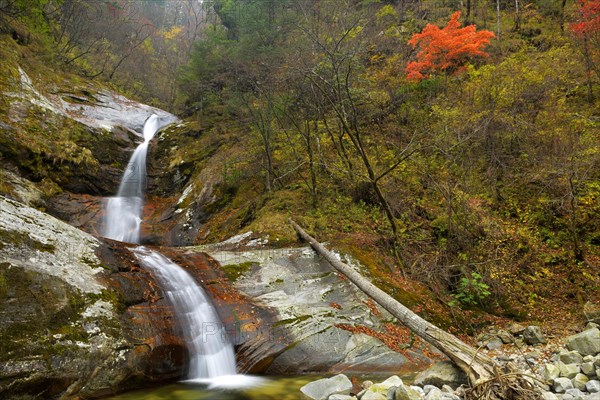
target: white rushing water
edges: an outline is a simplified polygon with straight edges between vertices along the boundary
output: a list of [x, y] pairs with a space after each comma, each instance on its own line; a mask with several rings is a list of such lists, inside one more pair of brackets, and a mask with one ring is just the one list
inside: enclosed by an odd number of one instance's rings
[[210, 300], [206, 294], [197, 284], [190, 274], [167, 258], [156, 252], [139, 246], [133, 251], [144, 267], [149, 268], [157, 279], [168, 301], [173, 305], [184, 330], [190, 351], [190, 366], [188, 375], [190, 379], [214, 378], [226, 375], [236, 375], [235, 355], [227, 334]]
[[103, 236], [112, 239], [132, 243], [140, 243], [140, 228], [142, 219], [143, 201], [144, 192], [146, 185], [146, 159], [149, 143], [152, 138], [161, 127], [161, 122], [159, 117], [153, 113], [146, 121], [143, 130], [144, 142], [137, 147], [129, 161], [120, 184], [117, 196], [109, 198], [106, 207], [106, 213]]
[[[203, 290], [185, 270], [161, 254], [143, 247], [139, 247], [132, 250], [142, 265], [151, 271], [160, 285], [168, 301], [173, 305], [190, 351], [190, 363], [188, 375], [190, 380], [206, 383], [214, 387], [239, 387], [254, 384], [256, 378], [236, 375], [236, 363], [233, 347], [211, 301]], [[142, 221], [143, 199], [146, 182], [146, 158], [149, 142], [162, 126], [160, 118], [153, 114], [145, 123], [143, 132], [144, 142], [136, 148], [123, 175], [117, 195], [109, 199], [106, 206], [106, 216], [103, 235], [108, 238], [131, 243], [140, 243], [140, 226]]]

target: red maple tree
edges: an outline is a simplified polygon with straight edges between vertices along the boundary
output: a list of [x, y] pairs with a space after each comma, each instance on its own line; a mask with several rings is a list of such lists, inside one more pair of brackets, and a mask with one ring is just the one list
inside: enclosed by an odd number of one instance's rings
[[583, 38], [592, 36], [600, 32], [600, 0], [579, 0], [579, 6], [577, 22], [571, 23], [571, 30], [576, 37]]
[[474, 57], [485, 57], [489, 55], [483, 50], [494, 36], [493, 32], [486, 30], [477, 31], [475, 25], [471, 25], [461, 28], [459, 20], [461, 12], [455, 12], [451, 17], [447, 27], [441, 28], [432, 24], [428, 24], [421, 33], [414, 34], [408, 42], [414, 49], [418, 46], [420, 50], [417, 54], [417, 61], [410, 62], [406, 68], [407, 79], [417, 81], [428, 78], [433, 74], [446, 74], [459, 72], [468, 60]]

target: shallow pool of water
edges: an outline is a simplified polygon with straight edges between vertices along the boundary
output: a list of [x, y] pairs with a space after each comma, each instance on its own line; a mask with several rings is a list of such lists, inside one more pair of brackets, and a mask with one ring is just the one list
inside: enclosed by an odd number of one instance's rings
[[[181, 382], [169, 385], [128, 392], [109, 398], [111, 400], [297, 400], [302, 398], [300, 388], [310, 382], [325, 377], [314, 375], [288, 376], [283, 377], [269, 376], [236, 375], [228, 377], [217, 378], [209, 383], [191, 382]], [[392, 374], [383, 375], [357, 376], [359, 381], [368, 380], [375, 382], [383, 381]], [[405, 384], [410, 384], [414, 378], [414, 373], [401, 376]], [[228, 389], [228, 387], [237, 387], [237, 389]]]
[[[208, 387], [213, 385], [191, 382], [182, 382], [160, 387], [129, 392], [109, 398], [113, 400], [296, 400], [301, 398], [300, 388], [309, 382], [321, 378], [317, 376], [295, 376], [293, 377], [261, 377], [249, 387], [237, 389], [221, 389]], [[235, 385], [235, 377], [231, 377], [231, 384]]]

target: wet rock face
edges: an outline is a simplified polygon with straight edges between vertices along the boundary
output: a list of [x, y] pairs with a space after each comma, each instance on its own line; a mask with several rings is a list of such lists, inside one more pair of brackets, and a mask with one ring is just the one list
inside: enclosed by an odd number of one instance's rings
[[160, 252], [188, 271], [202, 286], [212, 300], [217, 312], [236, 351], [237, 366], [238, 372], [249, 373], [260, 373], [266, 371], [276, 357], [292, 344], [291, 338], [282, 331], [272, 328], [277, 326], [279, 314], [271, 308], [262, 306], [240, 292], [232, 284], [215, 259], [204, 253], [189, 249], [161, 248]]
[[325, 261], [321, 260], [310, 248], [221, 251], [212, 247], [207, 250], [235, 280], [235, 287], [256, 302], [276, 310], [278, 320], [271, 323], [272, 337], [283, 336], [291, 344], [274, 358], [266, 372], [274, 374], [347, 371], [360, 373], [387, 372], [412, 372], [432, 362], [419, 348], [407, 349], [403, 354], [393, 351], [378, 339], [361, 332], [361, 330], [343, 329], [347, 326], [370, 328], [374, 331], [383, 331], [385, 323], [393, 319], [388, 313], [367, 303], [367, 297], [348, 281], [340, 278]]

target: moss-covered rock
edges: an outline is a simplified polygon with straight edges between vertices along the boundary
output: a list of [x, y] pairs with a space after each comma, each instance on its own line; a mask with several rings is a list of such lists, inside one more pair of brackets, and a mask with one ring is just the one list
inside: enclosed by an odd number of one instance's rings
[[[162, 300], [149, 302], [149, 293], [158, 290], [151, 276], [139, 269], [128, 250], [116, 242], [107, 244], [71, 226], [37, 210], [0, 196], [0, 328], [0, 397], [5, 398], [20, 395], [30, 395], [49, 399], [74, 397], [87, 398], [109, 394], [128, 388], [137, 387], [145, 382], [167, 380], [181, 377], [184, 372], [187, 354], [170, 307]], [[119, 280], [130, 283], [119, 285]]]

